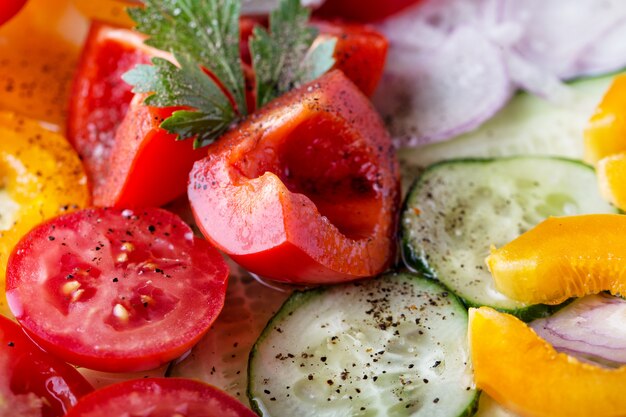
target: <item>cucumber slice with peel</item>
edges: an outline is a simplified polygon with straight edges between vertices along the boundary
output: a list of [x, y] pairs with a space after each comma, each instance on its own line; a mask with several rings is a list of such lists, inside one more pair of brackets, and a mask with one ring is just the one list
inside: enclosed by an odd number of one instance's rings
[[593, 169], [577, 161], [546, 157], [515, 157], [511, 158], [448, 161], [433, 165], [424, 172], [409, 192], [401, 218], [403, 258], [407, 266], [439, 280], [471, 306], [485, 305], [516, 315], [527, 321], [550, 312], [547, 306], [531, 306], [509, 299], [496, 290], [484, 261], [489, 252], [490, 245], [502, 246], [550, 216], [616, 212], [613, 208], [600, 197]]
[[253, 407], [261, 416], [284, 417], [331, 416], [448, 417], [471, 416], [475, 411], [478, 395], [474, 387], [467, 341], [467, 313], [465, 307], [452, 293], [435, 281], [409, 274], [395, 274], [364, 282], [294, 293], [270, 322], [257, 342], [250, 356], [248, 396]]

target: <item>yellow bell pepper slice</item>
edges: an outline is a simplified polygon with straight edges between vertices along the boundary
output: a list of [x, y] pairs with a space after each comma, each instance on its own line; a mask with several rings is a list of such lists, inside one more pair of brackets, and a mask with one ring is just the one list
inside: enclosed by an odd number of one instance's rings
[[140, 2], [136, 0], [73, 0], [74, 5], [84, 14], [91, 19], [108, 23], [119, 27], [130, 28], [135, 25], [133, 21], [126, 12], [126, 8], [140, 5]]
[[[46, 130], [36, 122], [11, 113], [0, 112], [0, 288], [4, 288], [6, 264], [11, 251], [20, 238], [33, 227], [45, 220], [68, 211], [88, 206], [91, 200], [85, 172], [77, 154], [63, 136]], [[2, 289], [0, 299], [0, 312], [6, 315], [10, 315]]]
[[597, 164], [602, 158], [618, 153], [626, 152], [626, 75], [622, 75], [615, 78], [612, 84], [593, 114], [584, 132], [584, 160], [593, 165]]
[[570, 356], [558, 352], [524, 323], [515, 317], [486, 307], [469, 310], [469, 341], [476, 385], [503, 406], [515, 413], [525, 417], [613, 417], [626, 415], [626, 367], [608, 369], [581, 362]]
[[626, 294], [626, 215], [616, 214], [592, 214], [576, 216], [549, 218], [501, 248], [492, 250], [486, 261], [495, 282], [496, 288], [510, 298], [531, 304], [558, 304], [571, 297], [581, 297], [585, 295], [598, 293], [605, 290], [615, 294]]

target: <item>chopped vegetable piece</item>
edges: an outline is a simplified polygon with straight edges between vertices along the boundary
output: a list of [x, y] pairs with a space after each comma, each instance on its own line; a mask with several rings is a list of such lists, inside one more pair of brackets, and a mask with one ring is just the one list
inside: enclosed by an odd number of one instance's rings
[[35, 417], [62, 417], [69, 409], [76, 404], [79, 398], [93, 390], [89, 384], [73, 367], [42, 350], [31, 341], [17, 324], [0, 315], [0, 415], [4, 416]]
[[391, 15], [395, 14], [412, 5], [418, 3], [423, 0], [386, 0], [382, 1], [378, 0], [327, 0], [316, 12], [317, 15], [329, 18], [342, 18], [350, 21], [369, 22], [380, 21]]
[[471, 357], [476, 385], [508, 409], [524, 417], [610, 417], [622, 415], [626, 407], [626, 398], [623, 394], [626, 389], [626, 367], [607, 369], [581, 362], [563, 353], [557, 353], [551, 345], [542, 339], [528, 326], [513, 316], [498, 312], [486, 306], [479, 309], [470, 309], [469, 338]]
[[11, 19], [15, 15], [18, 13], [25, 4], [27, 0], [3, 0], [0, 6], [0, 25]]
[[[60, 135], [42, 128], [39, 123], [10, 113], [0, 112], [0, 284], [3, 289], [7, 261], [10, 253], [21, 237], [40, 222], [71, 210], [86, 207], [90, 200], [86, 176], [78, 156], [67, 141]], [[10, 315], [3, 291], [0, 297], [0, 313]]]
[[369, 416], [420, 417], [468, 417], [474, 414], [479, 396], [473, 384], [467, 340], [467, 312], [460, 300], [435, 281], [411, 274], [389, 274], [370, 281], [294, 293], [269, 323], [252, 350], [249, 363], [249, 396], [253, 408], [264, 417], [300, 416], [305, 417]]
[[624, 263], [626, 259], [626, 215], [614, 214], [593, 214], [565, 217], [555, 217], [547, 219], [534, 228], [499, 249], [494, 248], [486, 260], [499, 291], [512, 298], [523, 302], [532, 303], [558, 304], [571, 297], [579, 297], [604, 291], [609, 291], [614, 294], [626, 294], [626, 274], [624, 274]]
[[399, 176], [395, 152], [380, 119], [365, 96], [340, 71], [333, 72], [276, 100], [209, 148], [209, 156], [195, 164], [190, 176], [188, 193], [197, 223], [204, 235], [246, 269], [268, 278], [288, 282], [311, 283], [337, 282], [376, 275], [385, 270], [392, 260], [399, 195]]
[[228, 268], [219, 253], [204, 240], [194, 237], [191, 229], [175, 215], [160, 209], [143, 209], [135, 213], [130, 210], [89, 209], [58, 217], [34, 228], [17, 246], [10, 259], [7, 271], [7, 296], [11, 309], [28, 334], [42, 347], [71, 363], [93, 369], [113, 372], [145, 370], [155, 368], [181, 355], [197, 342], [208, 329], [223, 306], [228, 274]]
[[[600, 160], [596, 167], [600, 192], [605, 199], [617, 207], [622, 210], [626, 210], [626, 153], [624, 152], [605, 157]], [[626, 135], [623, 139], [626, 141]]]
[[188, 143], [176, 140], [174, 135], [159, 127], [163, 121], [169, 117], [176, 108], [160, 108], [143, 105], [144, 95], [136, 95], [116, 132], [109, 156], [102, 168], [107, 170], [103, 180], [93, 185], [94, 205], [105, 207], [135, 207], [160, 206], [183, 194], [187, 185], [188, 175], [195, 161], [201, 159], [206, 153], [201, 149], [195, 149]]
[[163, 416], [208, 417], [257, 417], [254, 413], [233, 398], [216, 388], [195, 380], [176, 378], [148, 378], [132, 380], [116, 384], [99, 390], [85, 397], [73, 408], [69, 412], [65, 417], [100, 417], [123, 416], [159, 417]]
[[626, 73], [615, 78], [613, 82], [599, 104], [585, 129], [584, 148], [584, 158], [586, 162], [595, 165], [603, 158], [617, 153], [626, 152]]
[[588, 213], [615, 213], [614, 209], [598, 195], [596, 176], [592, 168], [578, 161], [546, 157], [514, 157], [509, 158], [451, 160], [436, 164], [426, 169], [409, 192], [401, 218], [403, 258], [408, 267], [418, 270], [438, 279], [471, 306], [486, 305], [515, 315], [526, 321], [549, 313], [550, 309], [543, 305], [529, 305], [512, 299], [497, 291], [492, 278], [484, 263], [490, 244], [504, 245], [548, 217]]
[[615, 367], [626, 365], [626, 327], [623, 319], [626, 315], [626, 300], [602, 293], [603, 294], [591, 295], [575, 300], [549, 317], [533, 321], [530, 325], [537, 333], [541, 337], [551, 344], [557, 351], [569, 354], [583, 361], [608, 367]]
[[336, 39], [336, 43], [334, 55], [335, 63], [333, 69], [339, 69], [367, 96], [373, 95], [383, 74], [388, 47], [388, 41], [381, 33], [365, 25], [345, 23], [338, 21], [330, 21], [316, 20], [311, 23], [320, 31], [321, 37], [332, 37]]
[[131, 91], [131, 87], [121, 80], [121, 76], [136, 64], [148, 62], [151, 57], [160, 54], [157, 50], [143, 45], [143, 37], [133, 31], [113, 27], [102, 23], [94, 22], [91, 26], [74, 79], [67, 121], [67, 131], [68, 137], [83, 160], [90, 180], [94, 188], [99, 188], [106, 182], [109, 170], [108, 161], [115, 143], [115, 133], [126, 113], [134, 95]]
[[131, 28], [134, 22], [130, 18], [126, 12], [126, 8], [132, 6], [136, 6], [141, 3], [141, 0], [72, 0], [73, 4], [83, 13], [93, 21], [98, 22], [105, 22], [120, 27]]

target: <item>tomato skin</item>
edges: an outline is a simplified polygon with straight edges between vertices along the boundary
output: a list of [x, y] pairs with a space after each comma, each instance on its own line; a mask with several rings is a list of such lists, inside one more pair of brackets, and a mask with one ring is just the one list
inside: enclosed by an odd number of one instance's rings
[[251, 271], [275, 280], [299, 283], [332, 283], [372, 276], [386, 270], [395, 251], [395, 227], [400, 194], [398, 165], [390, 139], [380, 118], [364, 95], [339, 71], [335, 71], [276, 100], [209, 147], [207, 157], [195, 164], [190, 176], [188, 194], [197, 224], [205, 236], [237, 262]]
[[65, 417], [104, 417], [124, 415], [140, 415], [146, 417], [154, 417], [180, 415], [182, 408], [186, 417], [257, 417], [257, 415], [236, 400], [217, 388], [196, 380], [177, 378], [144, 378], [115, 384], [96, 391], [85, 397], [73, 408], [69, 412]]
[[100, 187], [106, 179], [108, 170], [107, 161], [114, 145], [116, 131], [128, 109], [134, 95], [131, 91], [131, 87], [121, 80], [121, 76], [137, 64], [148, 63], [151, 57], [156, 54], [156, 50], [144, 46], [142, 36], [127, 29], [120, 29], [98, 22], [93, 21], [74, 78], [68, 111], [67, 128], [67, 136], [78, 152], [85, 164], [92, 186]]
[[117, 129], [110, 155], [106, 162], [107, 172], [103, 182], [94, 184], [93, 193], [94, 205], [104, 207], [131, 207], [160, 206], [174, 199], [183, 193], [186, 187], [189, 172], [195, 161], [203, 157], [205, 150], [193, 148], [191, 140], [177, 142], [176, 137], [158, 126], [178, 108], [159, 108], [143, 105], [146, 95], [136, 95], [121, 124]]
[[316, 11], [316, 15], [325, 18], [342, 18], [351, 21], [367, 23], [383, 20], [387, 17], [397, 13], [410, 6], [418, 3], [422, 0], [328, 0]]
[[1, 25], [9, 20], [18, 13], [25, 4], [27, 0], [2, 0], [2, 3], [0, 5], [0, 25]]
[[[5, 400], [0, 405], [0, 414], [2, 414], [7, 396], [34, 393], [37, 398], [45, 398], [41, 410], [43, 417], [52, 417], [63, 416], [67, 410], [76, 404], [79, 398], [93, 390], [91, 386], [78, 372], [75, 368], [43, 351], [30, 340], [18, 325], [0, 314], [0, 380], [0, 396]], [[6, 378], [7, 386], [1, 381]], [[11, 393], [4, 392], [5, 389], [10, 389]]]
[[338, 21], [331, 21], [315, 20], [312, 25], [319, 29], [321, 34], [333, 36], [337, 39], [334, 55], [336, 62], [333, 68], [341, 70], [366, 96], [372, 96], [383, 74], [388, 48], [388, 42], [385, 36], [368, 26]]
[[11, 255], [7, 269], [7, 297], [11, 310], [30, 337], [46, 350], [69, 362], [92, 369], [110, 372], [128, 372], [153, 369], [181, 355], [197, 342], [208, 329], [223, 307], [229, 269], [220, 254], [205, 241], [194, 237], [191, 229], [175, 215], [161, 209], [142, 209], [135, 214], [128, 210], [88, 209], [58, 217], [36, 227], [21, 240]]

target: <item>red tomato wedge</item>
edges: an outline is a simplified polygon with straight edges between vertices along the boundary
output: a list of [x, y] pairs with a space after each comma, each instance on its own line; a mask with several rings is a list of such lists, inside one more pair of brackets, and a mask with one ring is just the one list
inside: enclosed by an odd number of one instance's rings
[[144, 46], [142, 36], [129, 30], [116, 28], [102, 23], [94, 22], [91, 27], [74, 78], [68, 113], [67, 136], [85, 163], [86, 170], [93, 187], [99, 187], [106, 181], [108, 170], [108, 159], [114, 145], [115, 133], [125, 114], [134, 95], [131, 91], [131, 87], [121, 80], [121, 75], [140, 63], [148, 63], [151, 57], [158, 53], [155, 49]]
[[328, 0], [316, 11], [316, 15], [325, 18], [342, 18], [347, 20], [366, 23], [371, 22], [380, 21], [391, 15], [395, 14], [412, 5], [420, 2], [422, 0]]
[[253, 272], [276, 280], [299, 283], [332, 283], [372, 276], [384, 271], [390, 263], [395, 247], [396, 218], [400, 196], [398, 164], [393, 146], [380, 118], [366, 97], [339, 71], [333, 71], [316, 81], [291, 92], [269, 104], [254, 116], [209, 147], [207, 157], [195, 164], [190, 176], [188, 193], [196, 221], [205, 236], [242, 266]]
[[130, 210], [88, 209], [61, 216], [37, 226], [20, 241], [11, 255], [7, 269], [7, 299], [12, 312], [28, 334], [43, 348], [71, 363], [93, 369], [112, 372], [140, 371], [155, 368], [183, 354], [206, 332], [223, 307], [228, 273], [228, 268], [220, 254], [205, 241], [194, 237], [191, 229], [175, 215], [162, 209], [143, 209], [134, 213]]
[[25, 4], [27, 0], [2, 0], [0, 3], [0, 25], [6, 22], [18, 13]]
[[77, 403], [78, 398], [92, 391], [92, 387], [75, 368], [43, 351], [28, 338], [17, 324], [0, 315], [0, 415], [5, 416], [10, 415], [24, 417], [34, 416], [53, 417], [62, 416], [73, 406]]
[[257, 417], [257, 415], [236, 400], [220, 390], [207, 384], [194, 380], [178, 378], [148, 378], [128, 381], [112, 385], [96, 391], [85, 397], [68, 413], [65, 417], [103, 417], [126, 416], [157, 417], [173, 416], [196, 417]]
[[329, 21], [317, 20], [312, 23], [324, 35], [336, 37], [337, 41], [334, 56], [336, 62], [333, 69], [340, 69], [366, 96], [372, 96], [383, 74], [388, 48], [388, 42], [385, 36], [368, 26], [337, 21]]
[[161, 122], [171, 115], [177, 108], [159, 108], [143, 105], [145, 95], [136, 95], [116, 132], [109, 157], [106, 162], [107, 171], [102, 182], [93, 183], [93, 201], [96, 206], [111, 207], [127, 207], [160, 206], [183, 194], [187, 184], [188, 174], [194, 162], [205, 155], [205, 149], [194, 149], [190, 141], [177, 141], [175, 136], [160, 128]]

